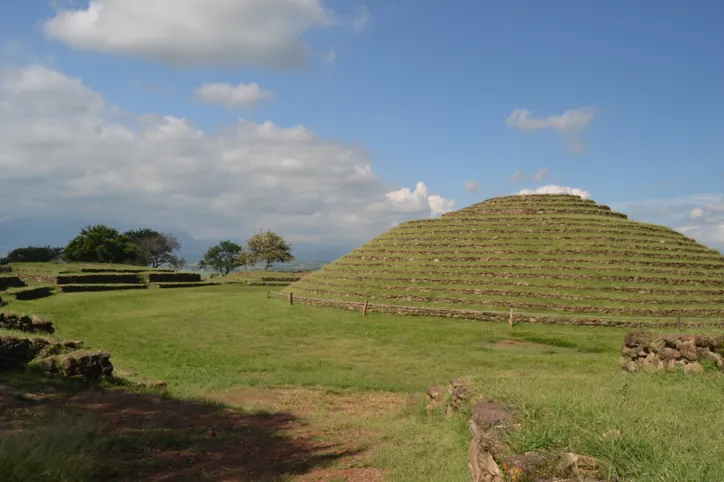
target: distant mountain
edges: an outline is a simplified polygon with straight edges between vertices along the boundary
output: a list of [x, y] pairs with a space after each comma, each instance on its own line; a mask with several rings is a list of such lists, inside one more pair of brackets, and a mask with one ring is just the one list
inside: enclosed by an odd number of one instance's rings
[[[23, 217], [0, 222], [0, 253], [6, 253], [15, 248], [36, 245], [64, 246], [84, 228], [90, 225], [103, 223], [122, 231], [141, 228], [148, 228], [171, 233], [177, 237], [181, 244], [180, 255], [190, 262], [200, 260], [208, 247], [217, 243], [221, 240], [200, 240], [177, 228], [158, 226], [134, 226], [118, 223], [109, 223], [101, 220], [66, 217]], [[354, 246], [332, 245], [319, 245], [307, 243], [293, 243], [293, 255], [300, 261], [330, 262], [349, 252]], [[230, 238], [236, 242], [243, 245], [244, 240], [240, 238]]]

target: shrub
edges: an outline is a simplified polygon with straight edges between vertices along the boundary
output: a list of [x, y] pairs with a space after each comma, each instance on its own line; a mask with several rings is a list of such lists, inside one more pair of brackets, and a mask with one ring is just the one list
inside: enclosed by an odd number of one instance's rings
[[60, 258], [63, 252], [63, 248], [59, 247], [43, 246], [28, 246], [28, 247], [13, 249], [4, 259], [6, 263], [35, 262], [49, 262], [54, 261]]

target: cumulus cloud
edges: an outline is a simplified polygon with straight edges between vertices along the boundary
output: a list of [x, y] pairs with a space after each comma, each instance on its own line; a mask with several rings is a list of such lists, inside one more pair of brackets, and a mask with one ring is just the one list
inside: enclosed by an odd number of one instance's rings
[[476, 192], [480, 187], [478, 182], [474, 180], [472, 180], [463, 183], [463, 187], [464, 191], [469, 192]]
[[535, 182], [541, 182], [546, 176], [548, 172], [547, 168], [542, 168], [533, 176], [532, 180]]
[[568, 150], [572, 153], [582, 153], [585, 149], [585, 145], [579, 136], [583, 129], [588, 126], [595, 116], [595, 110], [585, 107], [580, 109], [568, 110], [560, 115], [553, 115], [541, 118], [536, 118], [530, 110], [524, 109], [519, 109], [513, 110], [506, 120], [506, 125], [523, 132], [528, 132], [546, 129], [551, 129], [563, 135]]
[[270, 122], [256, 123], [241, 119], [214, 132], [201, 129], [188, 119], [156, 114], [133, 115], [110, 105], [81, 81], [40, 65], [0, 71], [0, 218], [35, 214], [83, 216], [100, 214], [111, 222], [174, 225], [201, 239], [240, 236], [265, 228], [280, 230], [289, 240], [363, 242], [396, 222], [438, 214], [452, 208], [453, 202], [429, 193], [426, 184], [419, 182], [415, 189], [392, 191], [375, 175], [365, 148], [322, 138], [303, 126], [281, 127]]
[[55, 16], [42, 25], [46, 38], [57, 40], [77, 49], [148, 59], [174, 65], [242, 65], [269, 68], [282, 68], [297, 67], [305, 64], [310, 48], [302, 39], [303, 35], [311, 30], [345, 24], [353, 30], [362, 30], [371, 17], [366, 9], [361, 9], [356, 17], [348, 21], [323, 6], [322, 0], [216, 0], [208, 2], [185, 0], [91, 0], [85, 8], [70, 7], [58, 10]]
[[427, 187], [424, 182], [418, 182], [414, 190], [407, 188], [403, 188], [386, 194], [387, 199], [392, 203], [396, 212], [407, 213], [412, 213], [429, 212], [431, 216], [440, 215], [452, 211], [455, 201], [446, 199], [438, 195], [430, 195]]
[[631, 219], [654, 223], [671, 227], [701, 243], [724, 252], [724, 194], [718, 193], [714, 194], [701, 194], [668, 198], [662, 198], [616, 203], [611, 204], [612, 209], [626, 212]]
[[255, 109], [260, 102], [273, 100], [276, 94], [270, 90], [263, 89], [255, 82], [250, 83], [241, 83], [237, 85], [233, 85], [228, 83], [206, 83], [195, 90], [194, 97], [198, 100], [205, 103], [217, 105], [227, 109]]
[[517, 193], [521, 195], [540, 194], [569, 194], [578, 196], [584, 199], [590, 199], [590, 193], [581, 189], [564, 186], [552, 185], [546, 185], [533, 190], [527, 189], [523, 189]]

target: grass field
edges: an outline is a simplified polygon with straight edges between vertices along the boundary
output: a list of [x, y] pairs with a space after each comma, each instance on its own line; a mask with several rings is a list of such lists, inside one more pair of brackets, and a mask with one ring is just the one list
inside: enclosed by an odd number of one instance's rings
[[[65, 293], [35, 301], [13, 302], [7, 310], [37, 313], [54, 320], [58, 339], [81, 339], [111, 353], [116, 372], [129, 381], [164, 380], [173, 401], [116, 387], [77, 392], [77, 387], [58, 386], [66, 407], [75, 407], [88, 416], [68, 417], [65, 409], [39, 414], [30, 408], [14, 409], [11, 420], [40, 420], [46, 427], [5, 435], [0, 443], [0, 471], [12, 480], [158, 480], [161, 474], [184, 476], [189, 480], [318, 480], [469, 481], [466, 456], [469, 437], [464, 414], [447, 419], [439, 412], [429, 421], [423, 410], [424, 389], [467, 375], [477, 391], [510, 407], [522, 425], [508, 437], [511, 453], [545, 448], [570, 450], [602, 459], [612, 474], [634, 481], [724, 481], [724, 417], [720, 414], [724, 379], [718, 371], [692, 376], [681, 374], [620, 373], [618, 355], [625, 331], [608, 328], [525, 325], [508, 326], [460, 320], [372, 315], [286, 303], [277, 298], [266, 299], [267, 288], [232, 285], [176, 290], [148, 290], [93, 293]], [[0, 384], [22, 392], [39, 393], [47, 382], [30, 379], [30, 375], [1, 374]], [[604, 435], [618, 429], [617, 438]]]

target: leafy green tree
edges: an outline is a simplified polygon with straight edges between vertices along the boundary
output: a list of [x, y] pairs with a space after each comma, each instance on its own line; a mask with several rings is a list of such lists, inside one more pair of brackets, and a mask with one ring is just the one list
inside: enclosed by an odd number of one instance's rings
[[118, 263], [124, 263], [135, 260], [137, 256], [136, 246], [127, 235], [119, 233], [117, 230], [104, 225], [97, 225], [84, 228], [63, 250], [63, 256], [65, 260], [73, 262]]
[[292, 246], [284, 240], [281, 236], [269, 230], [257, 233], [247, 240], [247, 245], [252, 259], [256, 262], [264, 262], [264, 270], [266, 271], [276, 262], [289, 262], [295, 260], [291, 253]]
[[137, 249], [137, 260], [139, 264], [156, 268], [165, 263], [171, 264], [172, 260], [176, 258], [176, 252], [180, 249], [181, 245], [177, 238], [170, 234], [166, 233], [161, 233], [151, 229], [145, 228], [137, 230], [131, 230], [125, 233]]
[[5, 257], [6, 263], [31, 262], [48, 262], [57, 260], [63, 254], [63, 247], [39, 246], [29, 246], [24, 248], [18, 248], [13, 250]]
[[216, 245], [209, 248], [206, 252], [203, 260], [198, 264], [202, 268], [210, 268], [219, 272], [221, 276], [225, 276], [230, 272], [241, 265], [236, 257], [244, 250], [241, 246], [229, 240], [225, 240]]

